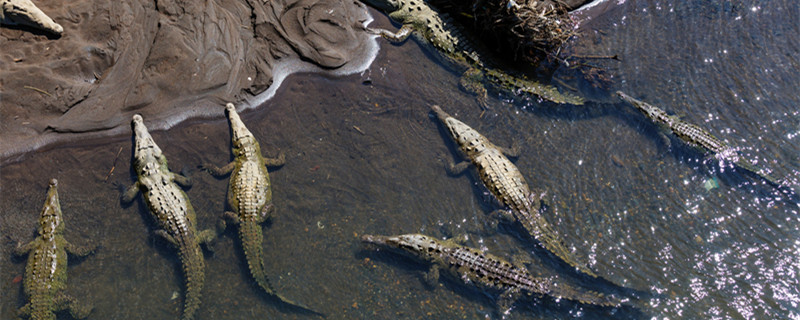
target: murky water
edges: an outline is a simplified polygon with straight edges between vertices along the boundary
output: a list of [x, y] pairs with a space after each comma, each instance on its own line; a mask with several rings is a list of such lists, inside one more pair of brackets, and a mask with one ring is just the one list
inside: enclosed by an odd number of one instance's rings
[[[600, 308], [544, 298], [520, 299], [508, 319], [547, 318], [799, 318], [800, 224], [797, 205], [777, 199], [774, 191], [753, 176], [704, 160], [702, 155], [675, 142], [669, 149], [648, 120], [625, 104], [591, 103], [584, 107], [524, 108], [495, 99], [484, 116], [472, 96], [457, 90], [458, 77], [439, 66], [413, 41], [400, 46], [385, 45], [368, 73], [334, 79], [310, 75], [290, 76], [269, 103], [241, 115], [268, 155], [286, 152], [287, 165], [271, 171], [277, 215], [265, 227], [265, 253], [275, 286], [288, 297], [312, 306], [332, 319], [443, 319], [496, 317], [495, 297], [448, 279], [429, 289], [421, 279], [425, 266], [388, 252], [365, 249], [356, 238], [363, 233], [393, 234], [419, 232], [442, 238], [467, 232], [469, 244], [506, 257], [529, 253], [535, 258], [531, 270], [600, 291], [635, 295], [634, 307]], [[581, 55], [618, 54], [622, 61], [590, 61], [613, 75], [614, 86], [705, 127], [781, 175], [795, 177], [800, 164], [800, 129], [798, 55], [800, 7], [788, 1], [708, 3], [704, 1], [626, 1], [582, 26], [589, 32], [571, 48]], [[24, 270], [24, 260], [9, 258], [15, 240], [30, 241], [49, 178], [57, 177], [70, 242], [101, 245], [96, 255], [70, 263], [68, 292], [95, 306], [91, 319], [175, 319], [182, 310], [183, 280], [173, 248], [150, 235], [153, 225], [141, 199], [126, 207], [119, 203], [119, 188], [131, 184], [129, 135], [33, 152], [24, 161], [0, 167], [0, 227], [2, 231], [2, 319], [11, 319], [22, 304], [21, 284], [14, 281]], [[549, 217], [566, 242], [607, 281], [583, 278], [533, 244], [515, 224], [490, 228], [487, 214], [496, 208], [471, 176], [448, 177], [443, 167], [446, 159], [454, 158], [452, 144], [429, 115], [429, 105], [436, 103], [501, 146], [520, 142], [524, 151], [516, 162], [532, 186], [548, 191]], [[202, 162], [226, 163], [230, 158], [227, 122], [221, 118], [180, 125], [166, 132], [152, 133], [176, 172], [186, 167], [195, 183], [187, 193], [197, 211], [200, 227], [212, 227], [223, 211], [227, 182], [194, 169]], [[215, 244], [215, 253], [207, 253], [206, 286], [198, 319], [239, 319], [247, 317], [290, 319], [317, 318], [286, 307], [261, 292], [248, 275], [236, 234], [230, 231]], [[707, 190], [705, 186], [711, 179], [720, 186]], [[595, 100], [611, 102], [594, 90]]]

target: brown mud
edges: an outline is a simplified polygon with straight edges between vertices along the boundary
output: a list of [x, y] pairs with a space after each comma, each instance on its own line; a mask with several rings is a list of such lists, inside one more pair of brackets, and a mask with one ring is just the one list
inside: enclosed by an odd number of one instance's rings
[[154, 130], [168, 128], [187, 118], [217, 114], [218, 106], [228, 102], [244, 102], [253, 108], [269, 97], [287, 74], [300, 71], [319, 71], [331, 74], [346, 74], [363, 70], [374, 58], [378, 47], [373, 37], [363, 32], [363, 26], [373, 20], [360, 2], [336, 0], [216, 1], [194, 2], [169, 1], [147, 2], [126, 2], [102, 0], [82, 0], [65, 3], [43, 0], [36, 5], [64, 27], [63, 35], [57, 38], [34, 29], [9, 27], [0, 28], [0, 117], [0, 161], [7, 163], [13, 156], [54, 142], [120, 134], [127, 130], [132, 113], [141, 113]]

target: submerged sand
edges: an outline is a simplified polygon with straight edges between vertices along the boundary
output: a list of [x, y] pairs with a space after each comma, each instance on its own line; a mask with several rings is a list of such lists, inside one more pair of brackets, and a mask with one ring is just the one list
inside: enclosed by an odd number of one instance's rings
[[40, 0], [36, 5], [65, 28], [60, 38], [34, 29], [4, 26], [0, 30], [0, 136], [0, 162], [8, 162], [21, 153], [56, 142], [126, 133], [132, 114], [141, 113], [154, 130], [168, 128], [187, 118], [212, 115], [221, 116], [225, 102], [235, 102], [254, 107], [270, 97], [283, 78], [294, 71], [318, 71], [331, 74], [355, 73], [369, 66], [377, 51], [375, 37], [364, 32], [364, 26], [372, 20], [364, 5], [356, 1], [333, 0], [209, 1], [173, 1], [143, 2], [100, 0], [78, 0], [65, 3], [51, 0]]

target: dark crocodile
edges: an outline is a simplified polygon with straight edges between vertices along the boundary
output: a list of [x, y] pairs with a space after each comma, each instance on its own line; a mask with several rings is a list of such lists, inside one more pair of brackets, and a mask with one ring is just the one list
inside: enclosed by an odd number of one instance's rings
[[233, 161], [220, 168], [207, 163], [202, 166], [213, 175], [218, 176], [231, 175], [228, 192], [228, 204], [233, 211], [226, 211], [220, 224], [224, 230], [226, 218], [238, 225], [240, 239], [249, 270], [259, 286], [269, 294], [273, 295], [284, 302], [317, 313], [307, 307], [292, 301], [277, 293], [270, 283], [265, 266], [262, 247], [263, 243], [262, 225], [274, 212], [271, 186], [267, 166], [282, 166], [285, 162], [285, 158], [282, 152], [278, 158], [263, 158], [259, 143], [241, 120], [233, 104], [228, 103], [225, 108], [225, 113], [229, 121], [232, 144]]
[[426, 4], [424, 0], [361, 0], [383, 11], [388, 13], [389, 17], [403, 25], [400, 30], [395, 33], [381, 29], [368, 29], [393, 42], [403, 42], [412, 34], [418, 37], [422, 43], [428, 43], [438, 51], [446, 64], [456, 70], [465, 70], [460, 83], [464, 89], [477, 94], [481, 104], [485, 107], [487, 92], [482, 83], [486, 83], [495, 90], [505, 93], [530, 95], [561, 104], [582, 105], [585, 99], [572, 94], [559, 92], [555, 87], [543, 84], [521, 76], [515, 76], [490, 66], [485, 54], [465, 36], [450, 18], [442, 15], [435, 9]]
[[702, 152], [712, 154], [716, 159], [727, 161], [758, 176], [772, 186], [779, 189], [783, 187], [781, 181], [773, 177], [765, 170], [757, 166], [751, 161], [739, 154], [736, 148], [723, 142], [712, 134], [696, 125], [687, 122], [682, 120], [676, 116], [667, 114], [664, 110], [652, 105], [636, 99], [618, 90], [617, 95], [624, 101], [634, 106], [663, 130], [671, 133], [683, 142]]
[[133, 168], [138, 177], [137, 181], [125, 191], [121, 200], [125, 203], [131, 202], [140, 191], [159, 228], [155, 233], [174, 245], [177, 249], [186, 281], [186, 295], [182, 319], [193, 319], [196, 312], [199, 308], [202, 289], [204, 285], [204, 259], [200, 244], [212, 242], [216, 235], [212, 229], [205, 230], [198, 233], [195, 212], [187, 196], [178, 185], [187, 186], [192, 184], [187, 177], [169, 171], [167, 160], [159, 147], [152, 138], [143, 122], [142, 117], [137, 114], [133, 116], [132, 124], [134, 136], [134, 147]]
[[92, 310], [91, 306], [79, 304], [76, 299], [66, 294], [68, 253], [78, 256], [86, 256], [94, 252], [94, 247], [78, 247], [68, 242], [63, 236], [64, 228], [64, 223], [57, 190], [57, 180], [52, 178], [39, 221], [38, 236], [31, 242], [22, 246], [18, 244], [14, 251], [16, 255], [22, 256], [27, 254], [28, 258], [23, 285], [25, 295], [29, 298], [29, 302], [18, 311], [20, 315], [35, 320], [56, 319], [56, 312], [67, 309], [75, 319], [85, 319]]
[[448, 131], [465, 157], [471, 160], [456, 164], [450, 163], [448, 169], [451, 174], [458, 174], [470, 167], [470, 163], [476, 167], [478, 177], [496, 198], [508, 210], [499, 210], [494, 213], [511, 218], [521, 223], [527, 232], [541, 243], [543, 247], [582, 272], [593, 277], [598, 276], [584, 264], [579, 262], [570, 250], [566, 247], [558, 234], [541, 213], [541, 205], [540, 192], [532, 192], [518, 168], [508, 159], [505, 155], [515, 155], [518, 151], [496, 146], [485, 137], [470, 127], [446, 113], [439, 106], [435, 105], [431, 108], [438, 118]]
[[529, 294], [546, 295], [556, 298], [562, 298], [586, 304], [612, 307], [621, 305], [624, 301], [612, 295], [606, 295], [597, 292], [575, 288], [561, 283], [557, 283], [554, 278], [536, 277], [530, 274], [527, 269], [520, 265], [513, 264], [501, 258], [474, 248], [464, 246], [451, 239], [443, 241], [435, 238], [419, 234], [408, 234], [395, 236], [363, 235], [361, 239], [365, 242], [401, 250], [407, 254], [426, 261], [432, 264], [430, 271], [426, 276], [426, 281], [435, 282], [438, 278], [440, 269], [444, 269], [452, 277], [484, 288], [497, 290], [501, 292], [497, 305], [504, 314], [522, 294]]

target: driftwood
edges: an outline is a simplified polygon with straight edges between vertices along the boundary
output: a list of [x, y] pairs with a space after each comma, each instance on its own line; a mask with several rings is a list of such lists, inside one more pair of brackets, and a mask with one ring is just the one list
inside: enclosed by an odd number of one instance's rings
[[[478, 0], [457, 2], [452, 0], [429, 0], [435, 5], [474, 28], [479, 37], [491, 41], [497, 41], [496, 45], [515, 60], [527, 62], [536, 65], [548, 56], [556, 52], [561, 45], [574, 35], [574, 24], [568, 13], [586, 2], [581, 0]], [[470, 23], [465, 19], [472, 19]]]

